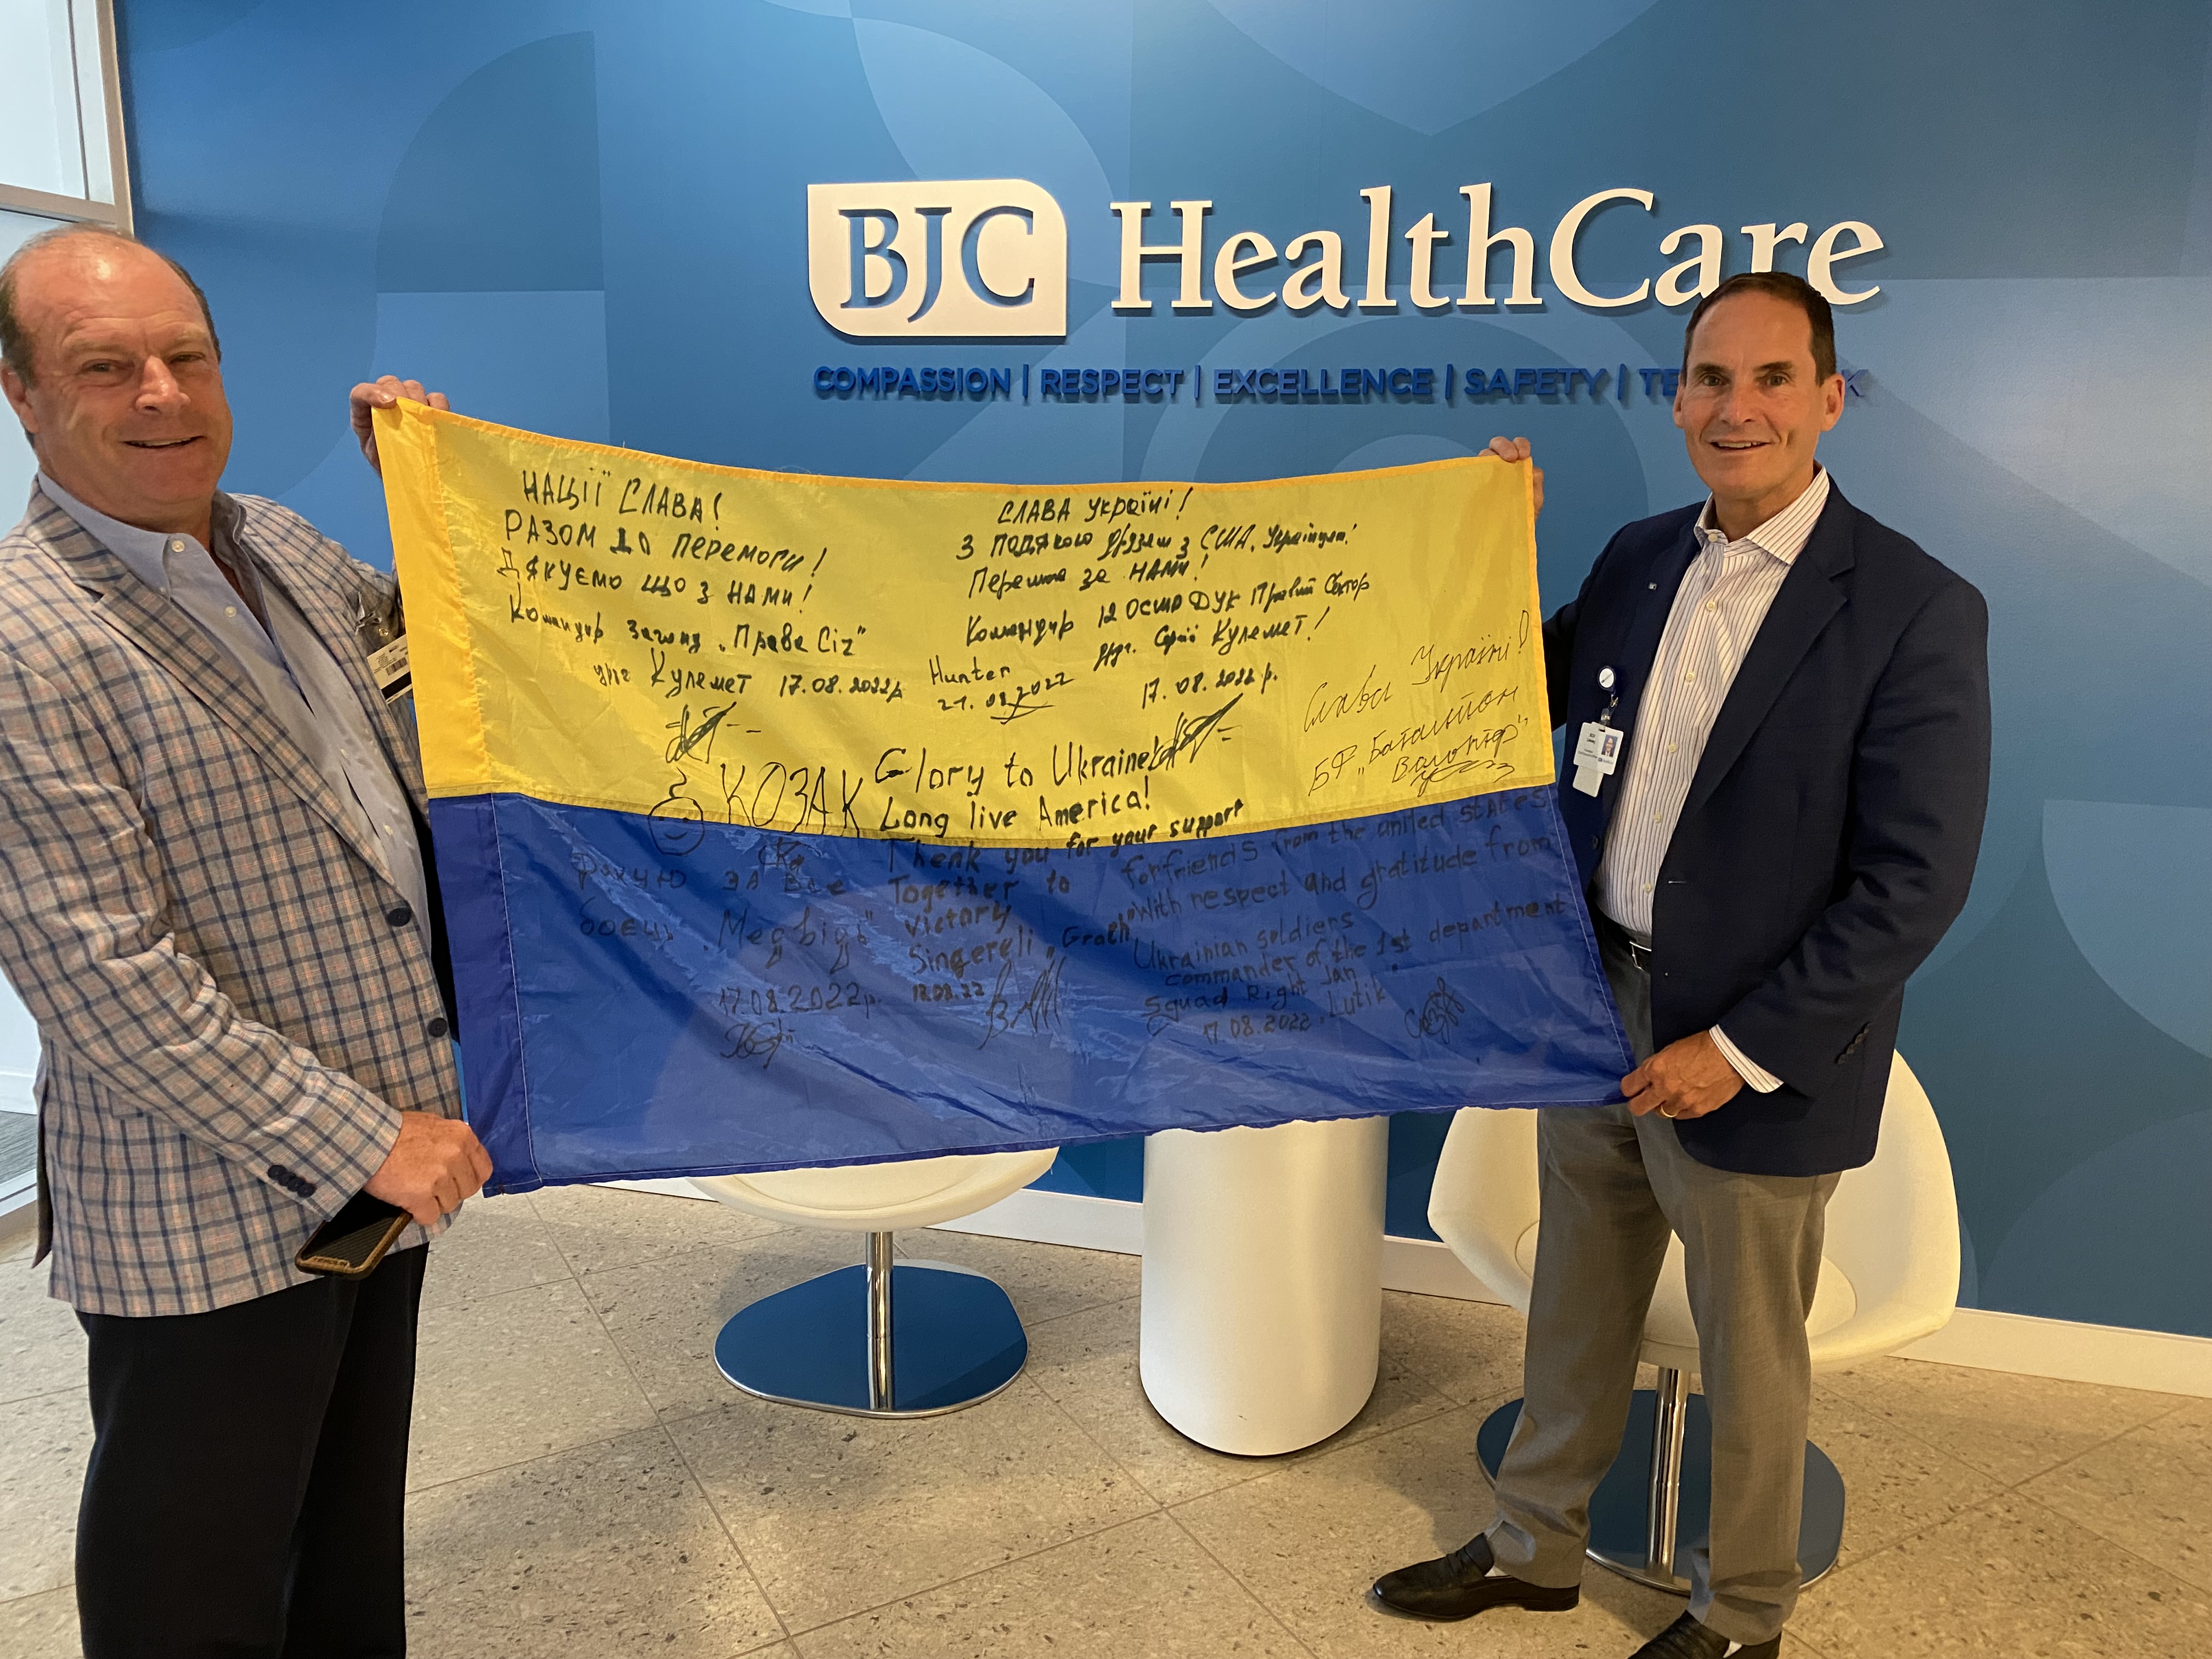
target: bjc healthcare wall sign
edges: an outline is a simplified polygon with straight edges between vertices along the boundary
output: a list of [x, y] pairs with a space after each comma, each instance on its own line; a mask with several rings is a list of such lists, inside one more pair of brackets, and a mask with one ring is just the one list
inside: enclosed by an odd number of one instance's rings
[[[1042, 188], [1022, 179], [809, 185], [809, 283], [817, 312], [837, 331], [854, 337], [1058, 340], [1066, 337], [1067, 228], [1060, 205]], [[1409, 245], [1405, 303], [1425, 313], [1540, 307], [1538, 236], [1527, 227], [1493, 224], [1492, 184], [1462, 185], [1458, 236], [1431, 207], [1400, 232], [1392, 185], [1365, 188], [1363, 243], [1348, 258], [1346, 235], [1334, 228], [1306, 228], [1280, 241], [1256, 228], [1208, 237], [1212, 201], [1191, 198], [1166, 204], [1173, 231], [1158, 241], [1152, 202], [1108, 203], [1119, 222], [1119, 288], [1112, 309], [1131, 315], [1153, 312], [1140, 280], [1147, 260], [1176, 266], [1175, 312], [1258, 313], [1277, 305], [1297, 315], [1318, 307], [1384, 313], [1400, 310], [1388, 278], [1397, 238]], [[1551, 287], [1573, 305], [1595, 310], [1692, 302], [1719, 283], [1729, 234], [1713, 222], [1678, 226], [1656, 239], [1656, 272], [1619, 293], [1594, 291], [1577, 270], [1577, 245], [1586, 226], [1601, 212], [1656, 212], [1652, 191], [1620, 186], [1589, 193], [1565, 211], [1540, 247]], [[1838, 307], [1872, 299], [1879, 285], [1846, 288], [1838, 267], [1885, 246], [1873, 225], [1845, 219], [1814, 233], [1806, 221], [1742, 224], [1749, 270], [1771, 270], [1784, 246], [1802, 246], [1807, 279]]]

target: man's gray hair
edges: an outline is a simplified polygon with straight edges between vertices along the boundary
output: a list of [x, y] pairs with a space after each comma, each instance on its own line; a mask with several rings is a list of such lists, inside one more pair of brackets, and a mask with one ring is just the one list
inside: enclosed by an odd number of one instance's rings
[[221, 349], [206, 295], [191, 274], [178, 262], [121, 229], [90, 223], [65, 224], [40, 233], [26, 240], [0, 267], [0, 363], [12, 369], [27, 386], [34, 383], [33, 341], [24, 328], [15, 303], [20, 268], [37, 251], [72, 238], [90, 236], [104, 238], [134, 246], [147, 247], [179, 277], [198, 301], [219, 361]]

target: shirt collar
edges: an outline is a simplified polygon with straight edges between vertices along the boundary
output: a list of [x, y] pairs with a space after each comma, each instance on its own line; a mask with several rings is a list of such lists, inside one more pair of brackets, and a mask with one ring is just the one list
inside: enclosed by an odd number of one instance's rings
[[143, 584], [166, 593], [170, 586], [165, 561], [172, 540], [198, 546], [196, 538], [173, 537], [124, 523], [84, 504], [40, 470], [36, 481], [40, 490], [99, 543], [117, 556]]
[[[167, 535], [121, 522], [81, 501], [40, 470], [37, 476], [37, 487], [84, 531], [123, 561], [134, 575], [149, 586], [167, 594], [171, 587], [166, 561], [171, 552], [195, 550], [212, 558], [214, 554], [191, 536]], [[220, 492], [213, 498], [212, 532], [217, 542], [228, 542], [233, 506]]]
[[[1792, 565], [1808, 539], [1830, 494], [1831, 480], [1826, 468], [1816, 464], [1814, 477], [1804, 491], [1792, 502], [1740, 540], [1753, 544], [1786, 566]], [[1707, 546], [1732, 544], [1717, 526], [1712, 499], [1709, 497], [1696, 526], [1701, 542]]]

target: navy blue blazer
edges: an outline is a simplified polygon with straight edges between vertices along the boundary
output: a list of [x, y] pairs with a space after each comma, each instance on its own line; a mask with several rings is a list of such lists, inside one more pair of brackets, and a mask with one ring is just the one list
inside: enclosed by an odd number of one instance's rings
[[[1832, 487], [1826, 505], [1757, 634], [1717, 719], [1657, 877], [1653, 896], [1652, 1036], [1658, 1048], [1716, 1024], [1784, 1086], [1767, 1095], [1746, 1088], [1715, 1113], [1674, 1124], [1685, 1149], [1706, 1165], [1746, 1173], [1813, 1175], [1859, 1167], [1873, 1158], [1905, 982], [1964, 905], [1982, 836], [1990, 745], [1984, 601], [1976, 587], [1854, 506]], [[1552, 720], [1574, 739], [1607, 702], [1599, 671], [1612, 668], [1619, 699], [1612, 722], [1632, 733], [1665, 621], [1696, 548], [1697, 506], [1631, 524], [1614, 534], [1579, 591], [1544, 626]], [[1561, 780], [1559, 799], [1585, 890], [1595, 876], [1626, 765], [1589, 797]]]

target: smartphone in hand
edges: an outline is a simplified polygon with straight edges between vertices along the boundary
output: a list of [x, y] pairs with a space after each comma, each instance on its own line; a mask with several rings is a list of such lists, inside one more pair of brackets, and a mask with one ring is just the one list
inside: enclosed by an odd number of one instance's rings
[[362, 1191], [349, 1201], [339, 1212], [315, 1231], [295, 1255], [295, 1267], [305, 1273], [356, 1279], [363, 1278], [374, 1270], [411, 1219], [407, 1211]]

